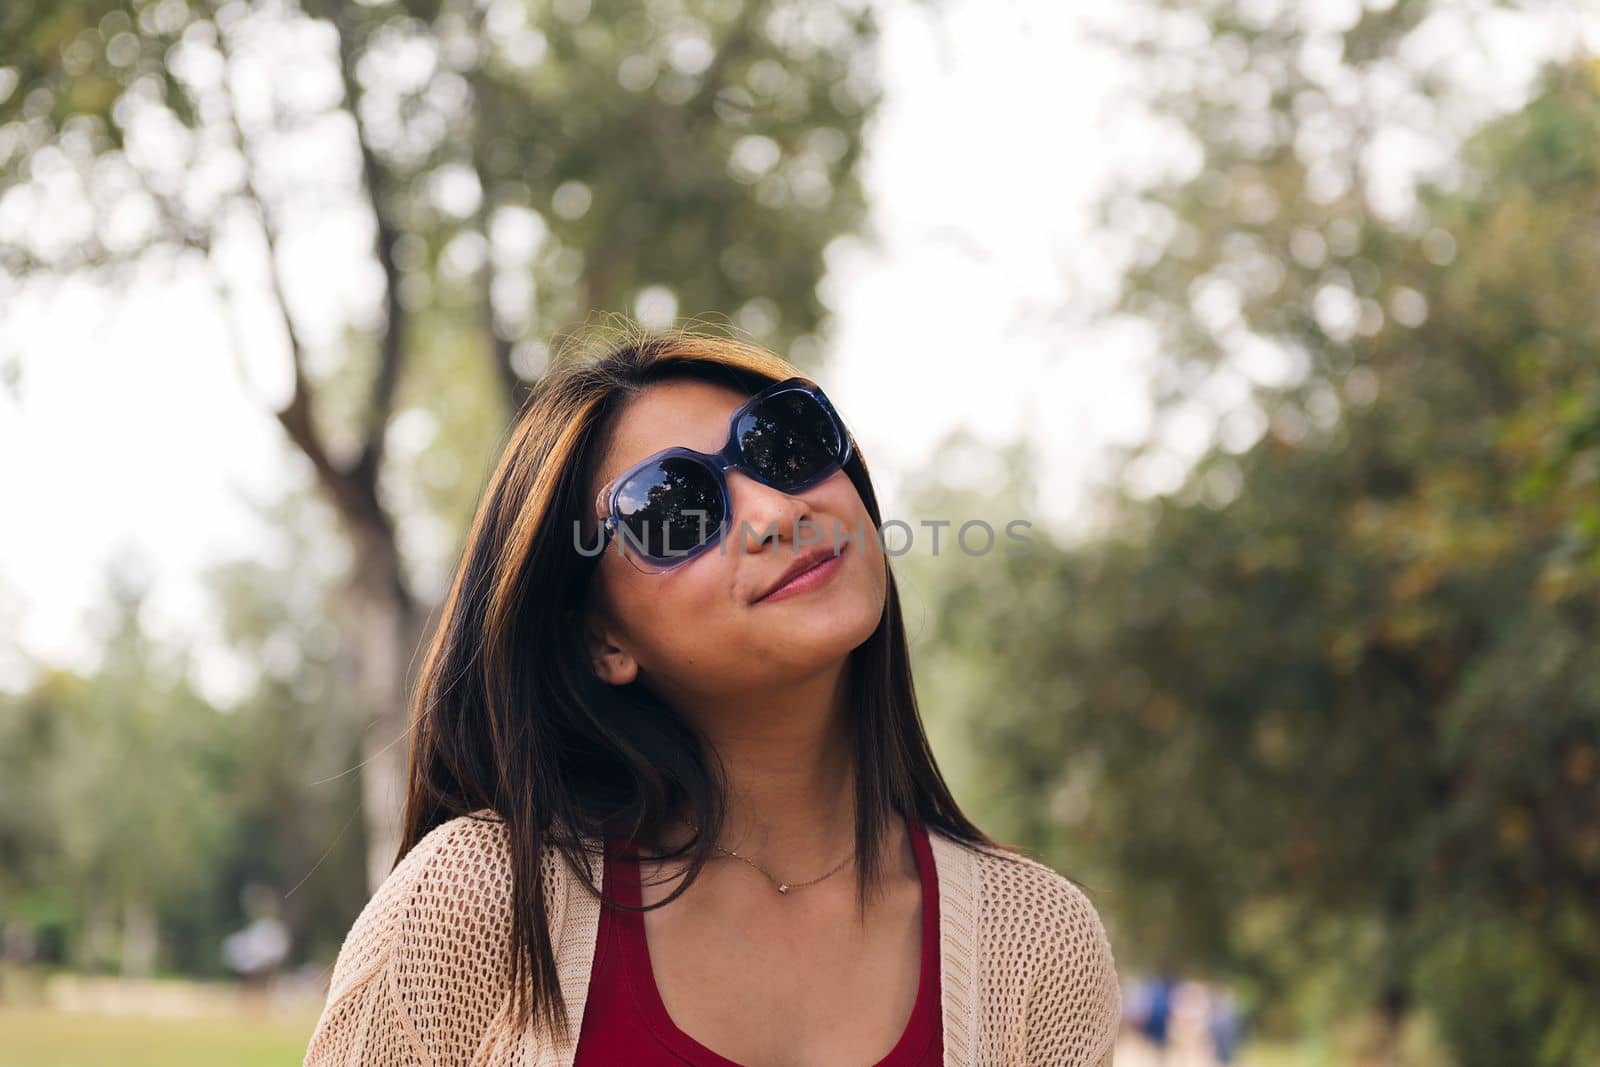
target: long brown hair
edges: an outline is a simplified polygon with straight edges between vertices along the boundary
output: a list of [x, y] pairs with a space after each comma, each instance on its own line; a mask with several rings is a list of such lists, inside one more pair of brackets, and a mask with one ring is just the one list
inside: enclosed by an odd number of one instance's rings
[[[787, 361], [753, 344], [692, 329], [653, 333], [630, 327], [597, 358], [558, 358], [529, 396], [482, 495], [415, 687], [403, 836], [395, 864], [432, 829], [454, 817], [490, 807], [507, 824], [513, 882], [511, 965], [514, 1018], [524, 1025], [540, 1014], [555, 1032], [569, 1033], [546, 917], [541, 857], [546, 847], [558, 849], [576, 869], [591, 873], [589, 842], [616, 834], [656, 844], [669, 816], [685, 816], [702, 831], [670, 856], [688, 855], [692, 864], [670, 902], [692, 882], [720, 837], [725, 803], [719, 770], [682, 717], [638, 682], [616, 688], [596, 678], [585, 650], [581, 618], [597, 558], [576, 551], [574, 529], [593, 530], [591, 485], [618, 414], [626, 402], [656, 382], [691, 377], [750, 393], [799, 372]], [[996, 846], [959, 809], [936, 765], [919, 716], [899, 595], [891, 567], [883, 616], [873, 634], [849, 655], [847, 688], [854, 724], [856, 851], [861, 909], [882, 878], [880, 853], [890, 818], [910, 813], [960, 842]], [[845, 468], [877, 530], [883, 521], [865, 462], [858, 447]]]

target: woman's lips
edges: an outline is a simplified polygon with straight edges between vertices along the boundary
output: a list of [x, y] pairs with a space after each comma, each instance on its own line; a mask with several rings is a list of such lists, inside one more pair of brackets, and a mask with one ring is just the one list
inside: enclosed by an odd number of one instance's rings
[[824, 557], [820, 563], [796, 575], [779, 588], [757, 601], [757, 603], [768, 603], [804, 593], [817, 588], [828, 582], [839, 569], [844, 549]]

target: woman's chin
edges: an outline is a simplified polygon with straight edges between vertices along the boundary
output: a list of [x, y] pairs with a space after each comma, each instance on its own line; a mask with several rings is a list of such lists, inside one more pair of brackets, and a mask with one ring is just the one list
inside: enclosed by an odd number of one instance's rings
[[[847, 656], [872, 636], [881, 618], [881, 610], [869, 613], [863, 610], [861, 598], [840, 598], [846, 601], [827, 610], [813, 610], [809, 617], [799, 618], [777, 630], [769, 620], [763, 624], [748, 646], [751, 655], [757, 657], [770, 656], [777, 661], [792, 663], [800, 660], [817, 670]], [[798, 655], [803, 645], [805, 656]]]

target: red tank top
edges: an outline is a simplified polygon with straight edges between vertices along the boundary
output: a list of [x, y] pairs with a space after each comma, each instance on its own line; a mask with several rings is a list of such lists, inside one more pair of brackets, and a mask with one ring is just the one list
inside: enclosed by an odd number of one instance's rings
[[[597, 931], [597, 945], [573, 1067], [686, 1067], [742, 1067], [708, 1048], [677, 1027], [666, 1010], [653, 977], [642, 914], [602, 906]], [[922, 890], [922, 939], [918, 993], [907, 1024], [895, 1046], [871, 1067], [936, 1067], [943, 1062], [937, 876], [926, 828], [917, 817], [906, 818]], [[635, 907], [642, 903], [637, 858], [612, 841], [603, 864], [602, 887], [606, 897]]]

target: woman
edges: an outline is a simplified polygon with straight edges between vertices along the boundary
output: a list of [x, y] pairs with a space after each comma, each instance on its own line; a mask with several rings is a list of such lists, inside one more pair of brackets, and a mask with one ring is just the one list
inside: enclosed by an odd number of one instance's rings
[[934, 763], [918, 715], [898, 594], [877, 534], [881, 517], [865, 463], [825, 394], [776, 355], [733, 340], [682, 331], [631, 336], [598, 358], [560, 361], [536, 387], [488, 483], [416, 687], [403, 839], [394, 869], [356, 920], [335, 964], [327, 1001], [304, 1064], [434, 1064], [917, 1067], [932, 1064], [1110, 1065], [1121, 1002], [1113, 956], [1097, 912], [1078, 886], [1048, 867], [991, 841], [960, 812]]

